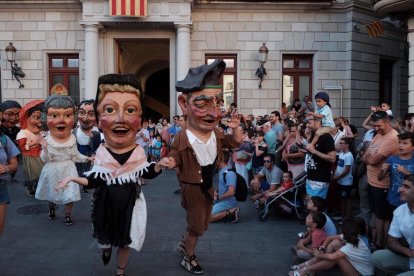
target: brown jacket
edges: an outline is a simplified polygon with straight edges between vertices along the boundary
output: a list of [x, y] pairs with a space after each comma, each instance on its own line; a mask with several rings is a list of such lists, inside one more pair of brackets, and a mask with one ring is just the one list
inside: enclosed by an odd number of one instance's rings
[[[171, 146], [171, 150], [169, 155], [175, 159], [176, 165], [178, 169], [178, 178], [180, 182], [195, 184], [199, 183], [201, 186], [203, 182], [201, 171], [201, 167], [197, 160], [196, 154], [193, 149], [189, 142], [188, 138], [186, 134], [186, 128], [183, 128], [175, 138]], [[239, 146], [238, 142], [234, 139], [232, 135], [225, 135], [217, 130], [214, 130], [216, 136], [217, 146], [217, 157], [216, 162], [218, 163], [222, 162], [223, 158], [223, 153], [222, 149], [227, 148], [231, 149], [236, 148]]]

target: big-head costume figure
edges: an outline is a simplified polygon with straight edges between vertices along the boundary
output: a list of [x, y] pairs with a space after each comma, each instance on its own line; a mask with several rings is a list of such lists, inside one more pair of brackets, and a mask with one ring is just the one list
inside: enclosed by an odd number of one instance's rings
[[29, 101], [20, 111], [20, 123], [21, 129], [16, 138], [16, 142], [18, 145], [22, 155], [25, 177], [25, 185], [27, 188], [27, 194], [30, 196], [34, 196], [37, 185], [43, 166], [43, 162], [40, 157], [41, 149], [42, 151], [41, 143], [43, 139], [41, 132], [42, 125], [41, 118], [43, 110], [44, 99]]
[[241, 141], [241, 133], [238, 127], [240, 122], [236, 113], [233, 112], [229, 125], [233, 130], [233, 135], [224, 135], [215, 129], [222, 116], [220, 102], [223, 98], [222, 86], [220, 80], [225, 68], [225, 61], [218, 59], [211, 64], [190, 69], [185, 79], [176, 83], [176, 90], [183, 93], [178, 97], [179, 104], [186, 119], [186, 125], [174, 139], [170, 155], [173, 159], [178, 170], [178, 176], [182, 189], [182, 205], [187, 214], [187, 230], [185, 236], [178, 245], [179, 252], [183, 255], [182, 266], [190, 272], [196, 274], [202, 274], [203, 270], [199, 264], [195, 254], [195, 249], [198, 238], [207, 230], [211, 215], [213, 200], [213, 190], [212, 186], [213, 174], [217, 164], [223, 160], [222, 148], [236, 148]]
[[71, 217], [72, 209], [75, 201], [80, 201], [79, 184], [72, 182], [63, 190], [57, 190], [57, 184], [62, 178], [70, 176], [78, 176], [75, 164], [75, 162], [85, 162], [92, 159], [79, 153], [77, 149], [76, 139], [72, 132], [75, 121], [75, 105], [73, 100], [70, 96], [56, 95], [52, 95], [45, 100], [44, 107], [47, 118], [47, 126], [49, 131], [45, 138], [41, 142], [42, 148], [40, 156], [43, 162], [45, 163], [41, 171], [35, 195], [36, 199], [49, 201], [49, 219], [53, 221], [56, 217], [55, 210], [55, 204], [65, 204], [65, 224], [69, 226], [73, 224]]
[[59, 188], [65, 188], [66, 184], [74, 181], [89, 188], [95, 188], [93, 196], [92, 219], [94, 234], [102, 251], [102, 260], [105, 266], [110, 262], [112, 247], [118, 247], [117, 259], [118, 263], [117, 275], [124, 275], [130, 253], [130, 248], [139, 251], [144, 243], [147, 216], [145, 198], [140, 185], [139, 178], [152, 178], [161, 173], [162, 167], [172, 167], [165, 158], [156, 163], [148, 163], [144, 150], [140, 145], [136, 144], [135, 139], [137, 133], [141, 127], [142, 105], [142, 92], [140, 84], [134, 75], [108, 74], [99, 77], [97, 93], [94, 107], [98, 120], [98, 127], [103, 133], [105, 142], [100, 145], [97, 151], [92, 169], [84, 174], [87, 178], [77, 177], [69, 177], [60, 181]]

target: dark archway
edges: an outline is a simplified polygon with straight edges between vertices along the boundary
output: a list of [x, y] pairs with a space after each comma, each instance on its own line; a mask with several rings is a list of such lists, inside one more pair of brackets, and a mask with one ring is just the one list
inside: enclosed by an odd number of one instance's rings
[[170, 99], [170, 82], [169, 80], [170, 76], [170, 72], [169, 68], [165, 68], [158, 71], [152, 74], [147, 80], [145, 84], [145, 96], [143, 105], [145, 106], [145, 110], [143, 116], [145, 118], [151, 117], [155, 120], [165, 116], [169, 117], [170, 113], [170, 107], [169, 109]]

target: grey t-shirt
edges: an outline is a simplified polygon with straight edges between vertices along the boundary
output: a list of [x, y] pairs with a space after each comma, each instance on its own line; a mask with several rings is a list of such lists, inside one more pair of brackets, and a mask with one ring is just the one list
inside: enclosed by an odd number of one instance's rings
[[266, 177], [266, 181], [267, 181], [269, 185], [276, 184], [280, 184], [283, 176], [283, 174], [282, 170], [275, 165], [272, 166], [274, 167], [270, 170], [269, 170], [265, 167], [263, 167], [261, 171], [259, 173], [264, 176]]
[[[20, 152], [16, 146], [10, 139], [8, 136], [4, 135], [4, 138], [2, 138], [2, 142], [0, 144], [0, 163], [4, 165], [6, 165], [8, 160], [20, 154]], [[0, 176], [1, 181], [2, 180], [6, 180], [9, 178], [9, 174], [5, 173]]]

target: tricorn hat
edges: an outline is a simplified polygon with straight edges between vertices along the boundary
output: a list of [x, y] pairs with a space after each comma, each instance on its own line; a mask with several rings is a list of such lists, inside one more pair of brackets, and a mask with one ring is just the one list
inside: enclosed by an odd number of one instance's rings
[[202, 90], [206, 88], [222, 88], [220, 81], [222, 75], [227, 64], [221, 59], [217, 59], [212, 63], [207, 65], [203, 65], [195, 68], [190, 68], [186, 76], [183, 80], [176, 82], [176, 91], [185, 93], [189, 93]]

